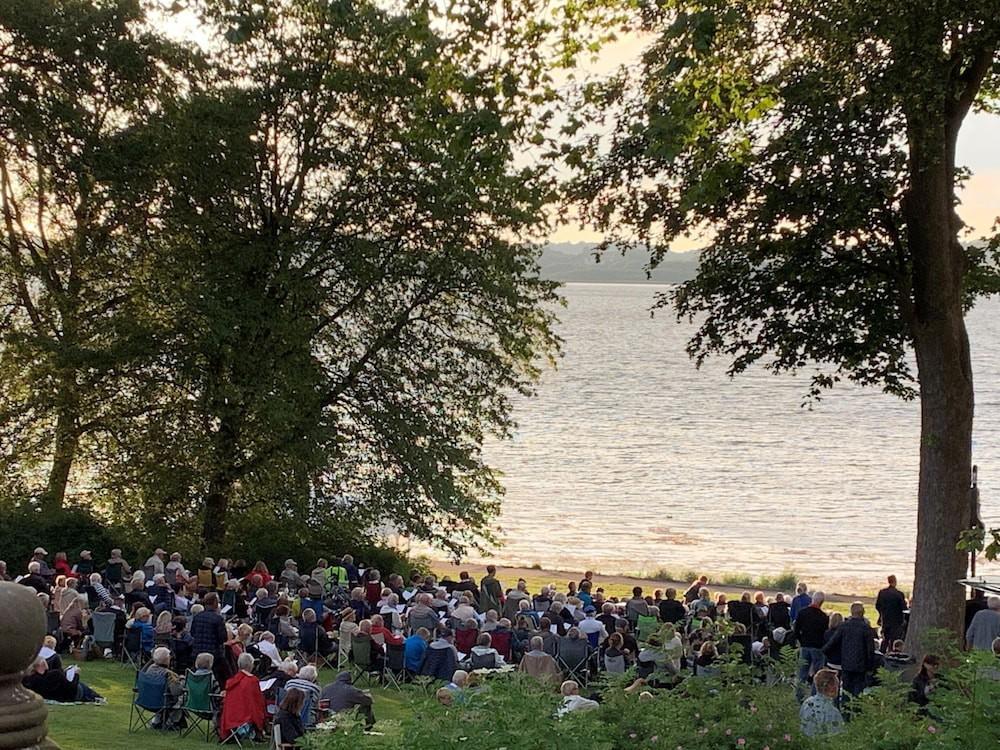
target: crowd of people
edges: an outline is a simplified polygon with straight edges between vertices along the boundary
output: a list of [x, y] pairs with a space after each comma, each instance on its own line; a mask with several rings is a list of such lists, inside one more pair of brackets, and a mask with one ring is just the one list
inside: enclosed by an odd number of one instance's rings
[[[685, 679], [718, 675], [723, 661], [737, 659], [765, 671], [784, 647], [798, 649], [802, 728], [808, 734], [837, 730], [842, 720], [839, 697], [857, 695], [875, 682], [878, 667], [914, 670], [912, 700], [924, 706], [933, 687], [937, 659], [931, 654], [918, 666], [903, 651], [908, 603], [892, 575], [876, 599], [877, 627], [872, 625], [861, 602], [852, 603], [849, 617], [825, 611], [825, 594], [800, 583], [793, 596], [745, 591], [738, 599], [712, 592], [704, 575], [683, 591], [634, 588], [630, 598], [608, 597], [589, 571], [580, 580], [531, 592], [523, 578], [505, 587], [493, 565], [479, 582], [463, 571], [456, 581], [419, 573], [384, 575], [349, 556], [319, 560], [305, 571], [291, 558], [274, 574], [264, 562], [205, 558], [190, 567], [179, 554], [159, 549], [134, 570], [116, 549], [101, 566], [86, 549], [72, 566], [62, 552], [48, 565], [48, 552], [39, 546], [17, 581], [34, 589], [51, 617], [46, 649], [24, 678], [25, 685], [51, 700], [96, 701], [101, 697], [51, 659], [71, 650], [79, 657], [118, 657], [163, 680], [166, 699], [152, 726], [170, 730], [184, 726], [185, 681], [212, 676], [212, 694], [222, 696], [216, 723], [220, 736], [259, 736], [276, 724], [288, 746], [327, 715], [356, 711], [370, 728], [376, 720], [372, 697], [353, 683], [396, 684], [421, 676], [444, 684], [435, 694], [442, 704], [458, 701], [479, 675], [518, 670], [561, 691], [563, 713], [594, 708], [601, 695], [582, 696], [580, 691], [597, 672], [624, 673], [633, 666], [638, 677], [629, 690], [670, 687]], [[967, 604], [968, 647], [1000, 652], [1000, 598], [977, 594]], [[322, 687], [317, 666], [333, 667], [336, 679]], [[0, 562], [0, 577], [9, 578], [6, 564]]]

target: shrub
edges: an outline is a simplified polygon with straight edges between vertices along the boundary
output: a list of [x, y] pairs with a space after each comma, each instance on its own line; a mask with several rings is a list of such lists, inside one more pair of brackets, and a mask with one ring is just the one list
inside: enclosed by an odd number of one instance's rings
[[78, 559], [80, 550], [88, 549], [93, 552], [93, 559], [99, 564], [108, 557], [112, 548], [121, 548], [125, 557], [137, 557], [137, 550], [129, 544], [127, 535], [123, 529], [107, 523], [94, 514], [82, 508], [68, 507], [57, 513], [43, 513], [35, 507], [27, 504], [18, 506], [5, 505], [2, 510], [2, 522], [0, 526], [0, 557], [7, 560], [11, 575], [22, 573], [35, 548], [42, 545], [50, 553], [49, 560], [59, 551], [66, 552], [71, 565]]

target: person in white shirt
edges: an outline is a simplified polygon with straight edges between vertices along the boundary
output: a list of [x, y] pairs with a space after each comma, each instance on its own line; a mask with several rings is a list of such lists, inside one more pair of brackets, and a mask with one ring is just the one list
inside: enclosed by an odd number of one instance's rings
[[281, 664], [283, 660], [275, 644], [275, 635], [269, 631], [264, 631], [260, 636], [257, 645], [258, 649], [262, 655], [266, 656], [270, 659], [273, 666]]
[[599, 704], [595, 701], [585, 698], [579, 694], [579, 686], [577, 682], [572, 680], [567, 680], [562, 683], [560, 687], [560, 692], [563, 697], [562, 705], [556, 712], [556, 717], [562, 717], [571, 712], [593, 710], [598, 708]]
[[164, 559], [167, 553], [161, 548], [157, 548], [152, 555], [145, 561], [144, 568], [152, 569], [152, 577], [164, 574], [165, 569], [164, 564]]
[[600, 621], [596, 619], [596, 608], [591, 605], [584, 608], [585, 618], [578, 624], [578, 629], [590, 639], [591, 633], [598, 633], [597, 643], [603, 643], [608, 637], [608, 633], [604, 624]]
[[466, 592], [451, 613], [452, 616], [463, 622], [477, 619], [477, 612], [474, 606], [474, 599], [472, 593]]

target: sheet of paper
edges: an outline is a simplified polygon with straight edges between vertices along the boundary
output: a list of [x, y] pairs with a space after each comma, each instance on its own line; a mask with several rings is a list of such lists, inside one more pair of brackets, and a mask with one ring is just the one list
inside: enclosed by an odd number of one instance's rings
[[224, 615], [229, 613], [232, 609], [231, 605], [226, 605], [220, 609], [220, 614]]
[[464, 661], [467, 657], [468, 655], [464, 653], [460, 652], [457, 653], [457, 658], [459, 662], [460, 662]]
[[275, 684], [276, 678], [265, 680], [260, 682], [260, 686], [261, 692], [265, 692], [271, 688]]
[[402, 597], [404, 601], [409, 601], [416, 593], [416, 591], [410, 590], [404, 590], [402, 593]]
[[73, 681], [77, 673], [78, 669], [76, 666], [70, 666], [66, 671], [66, 679], [69, 681]]
[[554, 634], [558, 634], [558, 626], [556, 625], [550, 625], [550, 631]]

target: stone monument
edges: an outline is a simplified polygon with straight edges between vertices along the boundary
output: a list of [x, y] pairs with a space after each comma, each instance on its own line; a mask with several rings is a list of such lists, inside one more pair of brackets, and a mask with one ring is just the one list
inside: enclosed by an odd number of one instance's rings
[[24, 672], [32, 663], [40, 648], [46, 629], [46, 614], [33, 589], [19, 584], [0, 582], [0, 750], [51, 750], [57, 746], [46, 738], [47, 707], [38, 695], [22, 687], [21, 680]]

